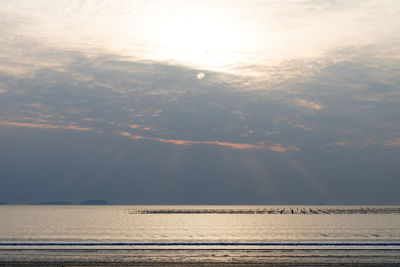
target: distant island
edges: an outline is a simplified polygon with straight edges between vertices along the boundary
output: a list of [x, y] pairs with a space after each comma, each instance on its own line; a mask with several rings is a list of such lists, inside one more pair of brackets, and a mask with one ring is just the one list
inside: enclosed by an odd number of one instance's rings
[[109, 203], [104, 200], [87, 200], [85, 201], [80, 203], [80, 205], [109, 205]]

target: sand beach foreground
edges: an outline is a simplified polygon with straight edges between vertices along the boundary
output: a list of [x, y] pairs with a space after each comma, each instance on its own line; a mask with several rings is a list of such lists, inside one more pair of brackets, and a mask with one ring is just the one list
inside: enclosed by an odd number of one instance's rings
[[0, 262], [0, 266], [5, 267], [30, 266], [39, 267], [37, 266], [50, 267], [77, 267], [90, 266], [88, 267], [97, 266], [109, 266], [120, 267], [125, 266], [130, 267], [130, 266], [134, 267], [138, 266], [149, 267], [153, 266], [156, 267], [166, 266], [164, 267], [180, 267], [184, 266], [193, 267], [209, 267], [213, 266], [220, 267], [259, 267], [263, 266], [270, 267], [282, 267], [307, 266], [335, 267], [339, 266], [360, 267], [364, 266], [367, 267], [373, 267], [387, 266], [392, 267], [399, 266], [399, 263], [312, 263], [308, 262], [288, 263], [217, 263], [203, 262], [205, 263], [197, 262], [193, 263], [185, 262], [180, 263], [172, 262], [143, 263], [137, 262], [81, 262], [83, 261], [75, 262], [54, 262], [50, 261], [40, 262], [20, 262], [16, 261], [14, 262]]
[[0, 267], [5, 266], [13, 267], [20, 266], [55, 266], [59, 267], [104, 266], [168, 266], [173, 267], [177, 266], [202, 267], [214, 266], [219, 267], [265, 266], [269, 267], [294, 266], [358, 266], [400, 266], [400, 249], [279, 249], [257, 250], [243, 249], [237, 250], [213, 250], [202, 249], [198, 250], [152, 249], [63, 249], [0, 249]]

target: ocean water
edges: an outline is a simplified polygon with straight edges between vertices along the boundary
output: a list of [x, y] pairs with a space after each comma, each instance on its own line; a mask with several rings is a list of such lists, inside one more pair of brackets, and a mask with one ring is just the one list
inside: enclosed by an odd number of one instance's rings
[[0, 207], [0, 261], [107, 261], [174, 262], [353, 262], [400, 263], [400, 206], [394, 206], [250, 206], [73, 206], [19, 206], [7, 205]]

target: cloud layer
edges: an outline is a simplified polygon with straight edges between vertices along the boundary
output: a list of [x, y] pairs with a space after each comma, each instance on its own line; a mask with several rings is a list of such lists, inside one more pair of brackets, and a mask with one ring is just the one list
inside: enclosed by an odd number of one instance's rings
[[[284, 39], [296, 32], [295, 15], [298, 9], [299, 34], [305, 38], [304, 33], [314, 28], [313, 23], [349, 14], [352, 28], [343, 36], [337, 35], [322, 52], [304, 57], [288, 57], [279, 61], [247, 62], [235, 65], [235, 71], [219, 71], [194, 64], [186, 65], [179, 61], [148, 60], [114, 48], [91, 31], [83, 38], [74, 27], [63, 36], [54, 35], [53, 40], [36, 37], [37, 15], [51, 11], [60, 3], [45, 4], [49, 10], [32, 10], [32, 16], [12, 7], [15, 3], [3, 2], [0, 6], [7, 6], [7, 16], [0, 16], [0, 33], [0, 74], [0, 156], [1, 168], [0, 191], [1, 201], [19, 203], [35, 201], [74, 201], [84, 199], [105, 199], [117, 203], [150, 204], [283, 204], [287, 203], [376, 204], [398, 204], [400, 200], [398, 192], [400, 167], [398, 163], [400, 127], [399, 105], [400, 99], [400, 66], [397, 19], [392, 13], [399, 9], [397, 2], [387, 1], [379, 8], [372, 0], [348, 4], [333, 1], [317, 4], [313, 1], [291, 2], [288, 9], [271, 0], [267, 10], [274, 10], [281, 20], [286, 13], [288, 21], [273, 27], [282, 30]], [[59, 9], [64, 16], [57, 27], [64, 27], [68, 21], [95, 23], [101, 10], [116, 13], [116, 20], [122, 19], [121, 10], [104, 10], [104, 1], [73, 1], [71, 10]], [[384, 29], [381, 38], [362, 31], [368, 28], [355, 23], [354, 16], [360, 18], [376, 9], [375, 19], [379, 19], [388, 7], [394, 8], [380, 27], [377, 22], [369, 21], [373, 33], [392, 22], [392, 38], [386, 34], [391, 29]], [[337, 43], [350, 32], [360, 33], [361, 40]], [[55, 32], [53, 26], [46, 24], [43, 33]], [[136, 10], [128, 0], [126, 8], [128, 13]], [[20, 7], [32, 5], [28, 2], [21, 1]], [[124, 42], [115, 37], [114, 41], [120, 45]], [[87, 4], [94, 10], [83, 7]]]

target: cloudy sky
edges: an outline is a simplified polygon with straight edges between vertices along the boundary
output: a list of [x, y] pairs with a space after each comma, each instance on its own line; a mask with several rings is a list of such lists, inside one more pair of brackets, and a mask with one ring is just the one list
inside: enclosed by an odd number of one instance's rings
[[31, 203], [45, 201], [66, 201], [77, 202], [89, 199], [104, 199], [112, 203], [135, 204], [400, 204], [400, 170], [400, 2], [396, 0], [296, 0], [168, 1], [44, 0], [0, 1], [0, 201], [10, 203]]

